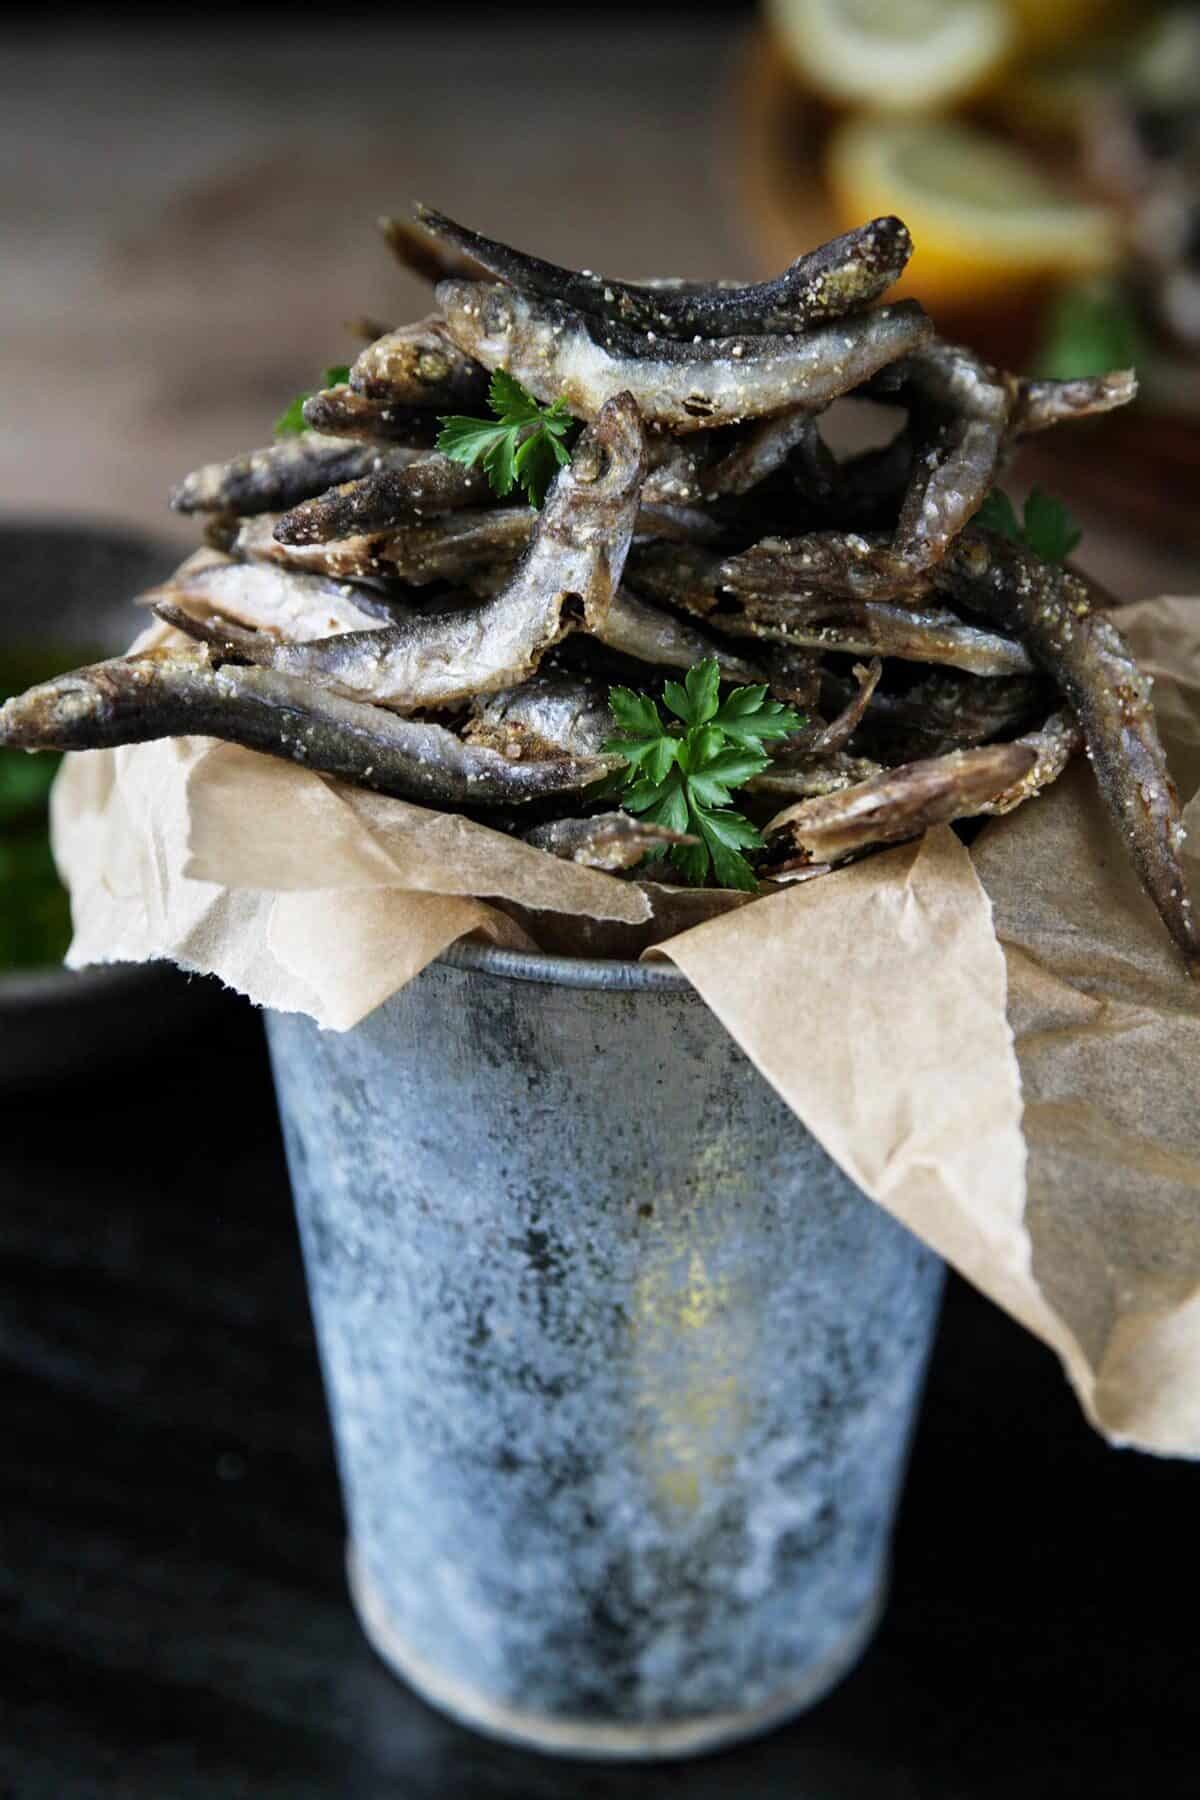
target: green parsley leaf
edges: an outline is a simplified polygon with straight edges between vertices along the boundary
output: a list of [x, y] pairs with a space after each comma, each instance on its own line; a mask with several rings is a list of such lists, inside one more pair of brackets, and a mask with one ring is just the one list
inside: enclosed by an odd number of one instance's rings
[[532, 505], [540, 507], [557, 470], [568, 465], [570, 458], [567, 440], [578, 427], [562, 397], [545, 407], [511, 375], [500, 369], [493, 373], [489, 387], [489, 404], [499, 423], [459, 416], [441, 416], [437, 448], [450, 458], [472, 468], [481, 464], [496, 495], [506, 497], [519, 483]]
[[1101, 278], [1075, 283], [1059, 292], [1048, 308], [1043, 325], [1042, 342], [1034, 363], [1034, 372], [1040, 376], [1069, 379], [1103, 374], [1114, 369], [1135, 367], [1145, 356], [1144, 334], [1131, 298], [1112, 280]]
[[768, 697], [766, 685], [736, 688], [721, 702], [719, 664], [708, 658], [690, 669], [683, 683], [666, 682], [662, 699], [675, 718], [665, 721], [654, 699], [624, 687], [610, 690], [610, 705], [619, 731], [604, 744], [604, 752], [624, 757], [627, 787], [621, 798], [626, 809], [675, 831], [697, 837], [698, 843], [670, 847], [671, 860], [685, 880], [700, 885], [712, 874], [720, 885], [754, 892], [758, 883], [743, 851], [761, 849], [762, 841], [756, 827], [730, 804], [732, 792], [765, 768], [769, 759], [762, 747], [765, 740], [789, 736], [804, 723], [803, 717]]
[[1016, 542], [1021, 542], [1021, 525], [1011, 501], [1004, 491], [994, 488], [989, 491], [974, 518], [974, 524]]
[[299, 435], [308, 429], [303, 413], [303, 406], [309, 394], [302, 394], [294, 398], [285, 411], [275, 422], [273, 430], [275, 438]]
[[1081, 543], [1082, 533], [1063, 503], [1035, 487], [1025, 500], [1022, 518], [1019, 522], [1012, 501], [997, 488], [990, 491], [974, 520], [978, 525], [1026, 546], [1045, 562], [1062, 562]]
[[1027, 497], [1023, 511], [1023, 540], [1043, 561], [1062, 562], [1080, 544], [1082, 533], [1063, 503], [1035, 487]]
[[[298, 435], [309, 429], [303, 413], [304, 404], [312, 396], [312, 392], [306, 392], [295, 397], [281, 416], [276, 421], [273, 429], [275, 437], [282, 437]], [[322, 387], [327, 388], [343, 384], [349, 380], [350, 365], [333, 365], [324, 369], [322, 375]]]

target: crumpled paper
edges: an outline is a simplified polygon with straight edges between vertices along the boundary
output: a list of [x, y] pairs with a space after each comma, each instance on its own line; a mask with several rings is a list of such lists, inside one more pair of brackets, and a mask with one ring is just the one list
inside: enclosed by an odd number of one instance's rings
[[[674, 960], [756, 1066], [860, 1186], [1057, 1353], [1089, 1419], [1112, 1441], [1166, 1454], [1200, 1456], [1200, 1116], [1191, 1098], [1200, 1040], [1200, 998], [1139, 887], [1082, 763], [1041, 800], [989, 825], [968, 852], [949, 829], [746, 905], [736, 904], [672, 936], [670, 895], [551, 858], [482, 825], [344, 787], [310, 771], [207, 740], [182, 740], [68, 757], [53, 797], [54, 849], [72, 892], [76, 932], [69, 964], [168, 957], [187, 968], [214, 973], [261, 1005], [308, 1012], [324, 1027], [348, 1029], [461, 935], [477, 933], [514, 948], [607, 938]], [[1173, 771], [1188, 796], [1200, 786], [1200, 605], [1170, 598], [1121, 609], [1121, 624], [1151, 674]]]

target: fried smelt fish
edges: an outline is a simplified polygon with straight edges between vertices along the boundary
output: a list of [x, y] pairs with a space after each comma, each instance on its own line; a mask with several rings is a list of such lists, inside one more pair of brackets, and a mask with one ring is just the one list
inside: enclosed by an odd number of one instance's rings
[[351, 633], [316, 642], [281, 644], [269, 639], [233, 635], [221, 646], [228, 659], [252, 661], [347, 696], [405, 712], [440, 706], [513, 685], [535, 671], [544, 653], [580, 621], [596, 630], [608, 612], [632, 535], [644, 462], [644, 439], [636, 407], [629, 395], [615, 396], [580, 442], [569, 465], [559, 472], [539, 516], [529, 554], [508, 586], [488, 602], [443, 613], [411, 615], [381, 630]]
[[783, 596], [812, 590], [828, 595], [858, 600], [890, 600], [920, 590], [925, 584], [888, 540], [878, 535], [822, 531], [795, 538], [766, 538], [737, 555], [726, 559], [718, 571], [720, 586], [741, 597]]
[[1013, 787], [1034, 765], [1037, 753], [1027, 744], [1014, 743], [954, 752], [881, 772], [860, 783], [800, 803], [774, 816], [765, 829], [767, 867], [776, 874], [814, 863], [836, 863], [876, 845], [902, 841], [919, 835], [931, 826], [974, 815], [989, 802]]
[[1022, 546], [991, 534], [973, 533], [956, 543], [938, 574], [938, 584], [958, 602], [1021, 634], [1038, 664], [1053, 678], [1080, 722], [1097, 782], [1142, 882], [1195, 977], [1200, 979], [1200, 936], [1181, 861], [1183, 830], [1178, 794], [1169, 773], [1153, 713], [1150, 686], [1118, 628], [1096, 609], [1088, 583], [1076, 573], [1041, 561]]
[[856, 663], [852, 671], [858, 691], [834, 720], [820, 729], [812, 739], [805, 742], [810, 751], [827, 754], [844, 748], [860, 725], [882, 676], [882, 660], [876, 656], [868, 665]]
[[205, 465], [186, 476], [170, 493], [170, 506], [183, 513], [216, 512], [247, 514], [282, 510], [323, 491], [338, 482], [355, 478], [381, 467], [403, 467], [415, 453], [411, 448], [356, 442], [307, 431], [224, 462]]
[[1027, 435], [1047, 429], [1057, 424], [1105, 413], [1130, 403], [1136, 396], [1138, 387], [1135, 370], [1124, 369], [1097, 376], [1061, 380], [1049, 379], [1023, 379], [1018, 382], [1012, 429], [1014, 435]]
[[750, 792], [779, 799], [797, 800], [829, 794], [858, 785], [883, 772], [880, 764], [868, 758], [851, 755], [843, 751], [802, 751], [787, 751], [771, 760], [769, 767], [749, 780], [747, 787]]
[[607, 687], [592, 677], [541, 670], [519, 686], [476, 698], [463, 734], [468, 741], [487, 745], [512, 758], [561, 754], [585, 758], [601, 755], [602, 746], [613, 730]]
[[379, 228], [388, 246], [403, 267], [433, 285], [444, 279], [487, 279], [490, 272], [472, 258], [439, 241], [420, 226], [406, 219], [390, 216], [381, 216], [378, 221]]
[[783, 465], [796, 450], [805, 449], [812, 463], [827, 461], [832, 475], [833, 460], [822, 442], [813, 412], [806, 408], [798, 408], [758, 422], [747, 429], [740, 442], [724, 456], [703, 471], [698, 482], [704, 496], [742, 495], [759, 484]]
[[302, 410], [305, 422], [313, 431], [339, 438], [393, 442], [419, 449], [431, 447], [438, 433], [437, 415], [430, 410], [409, 406], [393, 406], [357, 393], [346, 383], [310, 395], [304, 402]]
[[[294, 573], [326, 576], [338, 581], [382, 587], [394, 583], [396, 571], [383, 554], [389, 543], [388, 534], [374, 533], [322, 543], [295, 545], [280, 542], [274, 535], [280, 515], [262, 514], [238, 522], [228, 546], [235, 556], [255, 562], [269, 562]], [[220, 610], [231, 611], [234, 617], [242, 619], [241, 612], [221, 605]], [[244, 623], [263, 624], [263, 620], [255, 619]], [[317, 632], [308, 635], [328, 635]]]
[[396, 578], [417, 586], [437, 581], [463, 582], [473, 586], [477, 577], [484, 582], [485, 591], [492, 592], [490, 571], [512, 564], [530, 545], [538, 515], [529, 507], [524, 505], [462, 510], [439, 518], [426, 525], [411, 525], [387, 532], [381, 552]]
[[562, 859], [614, 873], [634, 868], [652, 854], [659, 854], [670, 845], [684, 845], [698, 842], [693, 836], [676, 832], [662, 826], [637, 819], [621, 810], [582, 818], [564, 819], [536, 826], [523, 834], [525, 841]]
[[903, 365], [906, 377], [940, 417], [930, 440], [915, 458], [893, 541], [894, 550], [913, 571], [924, 570], [944, 554], [949, 544], [980, 508], [993, 482], [1012, 420], [1017, 383], [966, 349], [934, 338], [915, 352]]
[[623, 585], [617, 589], [605, 616], [590, 628], [591, 634], [607, 647], [642, 662], [656, 666], [686, 670], [699, 661], [716, 657], [723, 680], [756, 684], [768, 678], [757, 663], [734, 653], [731, 648], [649, 603]]
[[612, 280], [588, 271], [574, 272], [479, 234], [420, 204], [413, 210], [422, 226], [513, 288], [567, 306], [589, 317], [675, 338], [704, 338], [798, 332], [871, 303], [899, 278], [913, 251], [907, 228], [895, 217], [880, 217], [803, 255], [774, 280], [739, 287], [722, 284], [641, 285]]
[[1028, 651], [1017, 639], [967, 623], [946, 607], [854, 600], [830, 595], [815, 587], [792, 587], [781, 575], [776, 593], [753, 591], [768, 584], [754, 572], [747, 594], [731, 595], [722, 577], [731, 564], [698, 547], [636, 543], [629, 559], [629, 583], [644, 597], [711, 621], [723, 634], [787, 645], [790, 649], [846, 652], [860, 656], [888, 656], [962, 669], [987, 676], [1027, 673], [1033, 666]]
[[612, 758], [510, 761], [489, 748], [466, 744], [440, 725], [414, 721], [316, 689], [304, 681], [263, 667], [223, 666], [205, 646], [185, 650], [156, 650], [79, 670], [32, 689], [0, 708], [0, 747], [61, 751], [104, 748], [184, 735], [208, 736], [240, 744], [386, 794], [431, 805], [520, 804], [546, 796], [580, 793], [617, 766]]
[[[245, 626], [297, 642], [380, 628], [394, 622], [397, 613], [381, 594], [326, 574], [284, 569], [259, 560], [244, 561], [210, 550], [201, 550], [185, 561], [169, 580], [143, 597], [145, 604], [201, 608], [201, 615], [213, 610]], [[258, 521], [245, 521], [236, 538], [243, 555], [258, 556], [257, 541], [273, 542]]]
[[919, 305], [909, 301], [820, 325], [804, 335], [727, 338], [684, 343], [671, 339], [646, 340], [619, 326], [601, 326], [552, 301], [539, 300], [502, 286], [448, 281], [436, 289], [449, 332], [463, 352], [492, 370], [503, 367], [543, 402], [563, 397], [574, 415], [590, 420], [613, 393], [628, 390], [637, 402], [646, 423], [686, 433], [794, 410], [798, 404], [818, 408], [865, 381], [873, 372], [918, 346], [932, 329]]
[[1038, 729], [1027, 733], [1017, 740], [1035, 751], [1035, 762], [1019, 780], [980, 809], [985, 814], [1004, 815], [1037, 795], [1059, 778], [1071, 761], [1084, 747], [1084, 733], [1072, 715], [1064, 711], [1051, 714]]
[[349, 385], [357, 393], [392, 406], [411, 406], [445, 412], [478, 407], [486, 400], [488, 381], [486, 372], [451, 339], [441, 318], [436, 314], [387, 334], [362, 350], [350, 370]]
[[[982, 677], [943, 667], [901, 692], [874, 695], [858, 735], [860, 746], [889, 764], [907, 762], [1019, 734], [1033, 719], [1045, 713], [1049, 698], [1047, 678], [1039, 674]], [[826, 675], [826, 685], [833, 685], [834, 678]]]
[[490, 497], [489, 479], [481, 469], [468, 468], [433, 449], [397, 469], [385, 468], [328, 490], [290, 510], [276, 523], [276, 535], [281, 543], [295, 545], [318, 544], [418, 522], [426, 515], [433, 517], [486, 503]]
[[[802, 648], [843, 652], [861, 656], [893, 656], [901, 660], [946, 666], [985, 676], [1028, 672], [1033, 666], [1029, 653], [1019, 640], [964, 623], [955, 613], [943, 608], [915, 608], [878, 602], [845, 603], [835, 622], [824, 623], [753, 616], [742, 626], [745, 634]], [[721, 617], [722, 629], [732, 630], [729, 618]]]

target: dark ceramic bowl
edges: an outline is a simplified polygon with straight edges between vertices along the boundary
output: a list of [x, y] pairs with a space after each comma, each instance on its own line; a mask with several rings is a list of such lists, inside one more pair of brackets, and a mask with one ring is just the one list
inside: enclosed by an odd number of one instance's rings
[[[147, 620], [131, 603], [138, 594], [167, 576], [179, 559], [174, 547], [119, 528], [50, 519], [32, 522], [0, 519], [0, 654], [25, 658], [40, 651], [105, 655], [121, 653]], [[167, 964], [105, 966], [76, 972], [56, 967], [0, 972], [0, 1090], [7, 1092], [98, 1070], [144, 1049], [176, 1029], [210, 984], [190, 984]]]

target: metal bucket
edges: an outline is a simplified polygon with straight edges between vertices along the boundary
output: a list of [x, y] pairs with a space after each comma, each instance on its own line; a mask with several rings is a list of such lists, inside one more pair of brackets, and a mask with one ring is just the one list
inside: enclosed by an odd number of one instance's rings
[[673, 968], [578, 961], [459, 946], [347, 1034], [322, 1033], [305, 1015], [268, 1015], [268, 1033], [349, 1520], [351, 1586], [362, 1626], [382, 1657], [432, 1703], [477, 1729], [553, 1753], [647, 1758], [686, 1755], [756, 1733], [817, 1701], [859, 1658], [883, 1606], [890, 1532], [941, 1288], [941, 1262], [840, 1173]]

